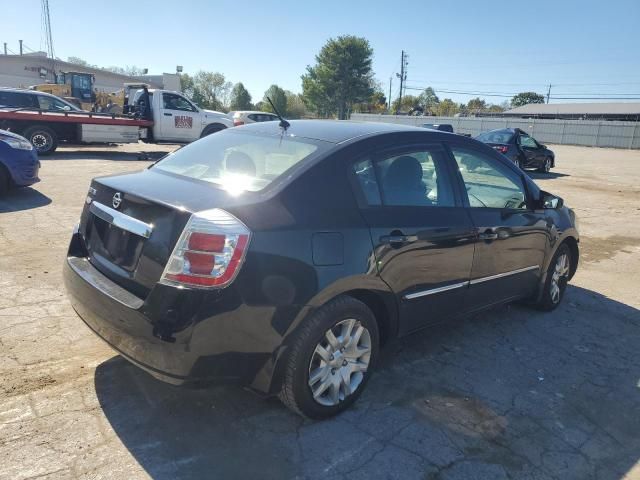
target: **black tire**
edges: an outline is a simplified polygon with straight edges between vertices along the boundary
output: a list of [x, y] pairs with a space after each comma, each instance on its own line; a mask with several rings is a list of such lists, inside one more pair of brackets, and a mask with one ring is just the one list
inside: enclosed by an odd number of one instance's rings
[[39, 155], [48, 155], [52, 153], [57, 149], [58, 143], [58, 137], [55, 131], [49, 127], [36, 125], [28, 128], [22, 133], [24, 137], [28, 139], [36, 149]]
[[[545, 282], [542, 293], [534, 306], [540, 310], [545, 311], [551, 311], [558, 307], [562, 301], [571, 272], [572, 267], [574, 260], [572, 256], [571, 251], [567, 245], [563, 243], [559, 246], [550, 263], [546, 273]], [[557, 297], [554, 296], [553, 291], [554, 276], [559, 258], [566, 254], [567, 261], [566, 272], [557, 279], [558, 293]]]
[[543, 173], [549, 173], [552, 166], [552, 161], [550, 157], [545, 157], [543, 164], [537, 169], [538, 172]]
[[[379, 342], [379, 334], [376, 320], [370, 309], [363, 302], [348, 296], [340, 296], [320, 308], [304, 319], [290, 346], [284, 369], [282, 387], [278, 398], [291, 410], [305, 417], [316, 419], [328, 418], [345, 410], [360, 396], [374, 368], [378, 356]], [[309, 381], [313, 361], [318, 358], [315, 353], [318, 346], [324, 341], [329, 330], [335, 328], [340, 329], [343, 324], [352, 319], [357, 322], [351, 331], [355, 331], [361, 325], [369, 335], [370, 356], [367, 368], [358, 378], [359, 382], [351, 394], [347, 394], [334, 405], [324, 405], [315, 400]], [[318, 369], [324, 368], [326, 381], [339, 382], [342, 367], [332, 368], [331, 364], [325, 364]], [[344, 348], [335, 351], [336, 355], [335, 361], [342, 362], [341, 357]], [[358, 345], [367, 334], [363, 333], [359, 338]], [[334, 379], [331, 375], [337, 370], [338, 375]], [[344, 393], [339, 385], [336, 391]], [[328, 388], [324, 392], [330, 395]], [[341, 342], [341, 336], [336, 339]], [[343, 364], [347, 368], [345, 360]]]
[[200, 138], [203, 138], [211, 134], [225, 129], [226, 128], [224, 125], [220, 124], [213, 124], [206, 126], [202, 133]]
[[8, 173], [2, 165], [0, 165], [0, 197], [2, 197], [9, 192], [11, 185], [11, 181], [10, 177]]

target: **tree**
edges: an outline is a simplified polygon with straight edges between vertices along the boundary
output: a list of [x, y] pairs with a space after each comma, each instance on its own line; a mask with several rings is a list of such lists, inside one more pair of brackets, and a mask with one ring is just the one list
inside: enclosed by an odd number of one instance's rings
[[89, 64], [86, 60], [85, 60], [79, 57], [74, 56], [70, 56], [67, 58], [67, 62], [77, 65], [85, 67], [95, 68], [97, 66]]
[[434, 109], [434, 114], [438, 116], [446, 116], [450, 117], [455, 115], [455, 114], [459, 113], [459, 106], [448, 97], [437, 104]]
[[252, 98], [250, 94], [241, 82], [235, 84], [231, 93], [231, 98], [229, 108], [231, 110], [251, 110], [253, 107], [251, 103]]
[[285, 91], [287, 107], [287, 117], [295, 119], [300, 118], [307, 116], [307, 111], [305, 103], [303, 98], [301, 94], [296, 94], [290, 91]]
[[103, 68], [103, 70], [109, 71], [115, 73], [123, 75], [134, 76], [140, 76], [144, 74], [144, 70], [142, 68], [135, 66], [130, 66], [128, 65], [124, 67], [112, 66]]
[[418, 97], [420, 105], [424, 108], [424, 113], [426, 114], [429, 112], [434, 113], [436, 107], [440, 101], [432, 87], [428, 87]]
[[372, 60], [373, 51], [369, 43], [365, 38], [349, 35], [329, 39], [315, 58], [316, 62], [314, 66], [307, 66], [307, 73], [302, 76], [303, 95], [308, 106], [320, 116], [328, 116], [336, 114], [341, 119], [347, 119], [354, 104], [367, 101], [373, 93], [373, 83]]
[[198, 91], [202, 98], [201, 107], [211, 109], [224, 111], [229, 103], [229, 96], [232, 86], [231, 82], [226, 81], [225, 76], [219, 72], [199, 71], [193, 77], [194, 86]]
[[467, 103], [466, 110], [470, 113], [477, 113], [485, 111], [487, 109], [487, 105], [485, 100], [481, 100], [478, 96], [477, 98], [471, 100]]
[[402, 97], [401, 105], [398, 103], [400, 99], [393, 100], [391, 111], [394, 112], [402, 112], [406, 113], [417, 107], [421, 107], [420, 97], [411, 95], [406, 95]]
[[517, 107], [529, 104], [540, 104], [545, 103], [545, 96], [534, 92], [521, 92], [514, 96], [511, 100], [511, 107]]
[[193, 76], [186, 74], [180, 74], [181, 90], [195, 103], [202, 108], [226, 111], [229, 104], [230, 98], [229, 98], [232, 85], [231, 82], [226, 81], [224, 75], [218, 72], [200, 71]]
[[263, 106], [262, 111], [276, 113], [267, 99], [268, 96], [273, 103], [275, 107], [281, 115], [286, 116], [287, 114], [287, 97], [285, 91], [280, 87], [274, 84], [266, 90], [263, 99]]

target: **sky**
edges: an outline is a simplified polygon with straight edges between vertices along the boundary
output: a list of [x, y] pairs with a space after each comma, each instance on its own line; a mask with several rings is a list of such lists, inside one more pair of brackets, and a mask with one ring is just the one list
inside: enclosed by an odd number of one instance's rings
[[[490, 103], [501, 103], [517, 92], [532, 90], [545, 95], [551, 83], [551, 104], [577, 100], [563, 99], [606, 94], [620, 98], [640, 97], [640, 0], [564, 0], [496, 1], [492, 0], [420, 1], [336, 0], [308, 1], [277, 0], [208, 1], [94, 0], [67, 0], [49, 0], [54, 50], [58, 58], [77, 56], [99, 66], [132, 65], [149, 69], [149, 73], [175, 72], [176, 65], [182, 65], [186, 74], [204, 70], [222, 72], [230, 82], [242, 82], [257, 102], [272, 83], [295, 92], [301, 92], [301, 77], [327, 39], [348, 33], [368, 38], [374, 52], [373, 70], [386, 96], [392, 76], [392, 99], [398, 96], [401, 50], [408, 52], [407, 93], [419, 94], [421, 89], [432, 85], [439, 97], [464, 102], [479, 95]], [[0, 0], [0, 44], [7, 41], [9, 49], [17, 53], [19, 38], [32, 50], [45, 49], [40, 0]]]

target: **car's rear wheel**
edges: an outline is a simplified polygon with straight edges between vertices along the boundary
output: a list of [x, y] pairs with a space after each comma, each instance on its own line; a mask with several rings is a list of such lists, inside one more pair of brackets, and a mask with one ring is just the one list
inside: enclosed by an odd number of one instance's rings
[[551, 169], [552, 165], [552, 163], [551, 158], [547, 157], [546, 156], [543, 163], [538, 170], [539, 172], [544, 173], [549, 173]]
[[56, 149], [58, 145], [58, 137], [54, 130], [46, 126], [34, 126], [28, 128], [23, 132], [23, 136], [28, 139], [37, 151], [39, 155], [47, 155], [53, 153]]
[[285, 368], [280, 398], [285, 405], [297, 413], [307, 417], [316, 419], [330, 417], [346, 409], [358, 398], [365, 386], [377, 359], [379, 334], [375, 317], [367, 306], [358, 300], [346, 295], [335, 299], [314, 312], [311, 316], [305, 319], [292, 344]]
[[550, 311], [556, 308], [562, 301], [571, 272], [572, 264], [573, 259], [569, 248], [566, 244], [562, 244], [558, 249], [555, 254], [547, 269], [545, 282], [541, 296], [535, 306], [540, 309], [546, 311]]

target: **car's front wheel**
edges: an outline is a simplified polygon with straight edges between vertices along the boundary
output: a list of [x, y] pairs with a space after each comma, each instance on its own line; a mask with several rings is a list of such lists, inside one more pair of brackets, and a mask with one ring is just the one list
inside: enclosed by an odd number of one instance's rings
[[546, 311], [550, 311], [556, 308], [562, 301], [571, 272], [572, 264], [572, 257], [570, 249], [566, 244], [562, 244], [558, 249], [548, 267], [542, 293], [536, 305], [537, 308]]
[[316, 311], [304, 320], [292, 343], [285, 368], [280, 398], [285, 405], [294, 411], [306, 417], [318, 419], [332, 416], [346, 409], [356, 400], [363, 390], [377, 359], [379, 335], [376, 320], [370, 309], [363, 303], [356, 299], [348, 296], [342, 296], [333, 300]]
[[543, 164], [538, 168], [538, 171], [544, 173], [549, 173], [551, 169], [552, 165], [552, 162], [550, 157], [545, 157]]

